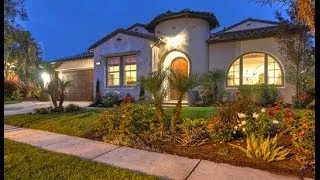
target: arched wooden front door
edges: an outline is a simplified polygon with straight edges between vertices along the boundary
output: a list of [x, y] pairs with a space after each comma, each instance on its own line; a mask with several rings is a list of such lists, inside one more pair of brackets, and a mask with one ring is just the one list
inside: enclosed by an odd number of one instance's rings
[[[174, 59], [171, 64], [170, 69], [175, 73], [183, 74], [184, 75], [188, 75], [188, 61], [184, 58], [181, 57]], [[171, 88], [170, 91], [170, 100], [177, 100], [178, 98], [178, 92]]]

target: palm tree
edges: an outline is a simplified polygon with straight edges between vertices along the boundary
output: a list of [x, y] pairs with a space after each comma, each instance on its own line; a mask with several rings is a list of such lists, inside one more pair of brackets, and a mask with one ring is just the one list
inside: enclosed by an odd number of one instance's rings
[[50, 82], [48, 85], [47, 90], [46, 92], [50, 95], [52, 103], [53, 103], [54, 108], [56, 108], [58, 107], [57, 102], [57, 95], [59, 86], [57, 70], [62, 64], [62, 62], [54, 62], [56, 63], [44, 62], [44, 61], [39, 64], [40, 68], [43, 68], [45, 72], [49, 74], [50, 78]]
[[221, 83], [225, 78], [225, 73], [223, 70], [219, 69], [215, 69], [212, 71], [210, 71], [202, 76], [202, 84], [206, 90], [212, 98], [212, 103], [214, 103], [218, 100], [219, 88], [219, 83]]
[[65, 94], [64, 94], [66, 89], [71, 86], [73, 85], [71, 81], [66, 81], [63, 79], [58, 78], [60, 79], [58, 79], [59, 83], [60, 99], [59, 103], [59, 107], [62, 107], [63, 101], [64, 103]]

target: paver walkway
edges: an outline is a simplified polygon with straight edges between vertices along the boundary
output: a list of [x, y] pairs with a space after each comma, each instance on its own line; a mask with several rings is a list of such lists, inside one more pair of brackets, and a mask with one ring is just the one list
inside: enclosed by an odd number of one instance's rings
[[4, 136], [5, 138], [19, 142], [25, 143], [48, 150], [73, 155], [82, 158], [136, 171], [143, 172], [147, 174], [158, 176], [167, 179], [209, 180], [234, 180], [253, 180], [257, 179], [262, 180], [297, 180], [300, 178], [273, 174], [265, 171], [244, 167], [239, 167], [226, 164], [218, 163], [197, 159], [191, 159], [174, 155], [153, 152], [127, 147], [122, 147], [110, 144], [77, 137], [70, 136], [38, 130], [15, 127], [15, 126], [4, 125]]

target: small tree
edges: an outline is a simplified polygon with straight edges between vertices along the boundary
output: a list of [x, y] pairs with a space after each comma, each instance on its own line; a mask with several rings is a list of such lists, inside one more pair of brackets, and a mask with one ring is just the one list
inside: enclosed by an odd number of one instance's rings
[[65, 90], [74, 84], [71, 83], [71, 81], [66, 81], [63, 79], [58, 78], [60, 79], [58, 79], [59, 83], [59, 89], [60, 93], [59, 91], [60, 96], [59, 107], [64, 107], [62, 106], [64, 101], [65, 95]]
[[148, 91], [150, 92], [153, 97], [153, 99], [157, 116], [157, 118], [160, 124], [161, 136], [165, 129], [165, 122], [164, 113], [163, 109], [162, 104], [168, 92], [167, 89], [168, 88], [164, 86], [164, 82], [167, 76], [167, 70], [163, 71], [159, 70], [151, 73], [147, 76], [145, 78], [141, 79], [141, 83], [144, 88]]
[[186, 75], [178, 72], [170, 71], [171, 75], [169, 78], [169, 83], [171, 88], [177, 91], [178, 95], [178, 102], [177, 102], [175, 110], [171, 118], [170, 126], [170, 130], [174, 132], [177, 119], [179, 118], [182, 110], [182, 102], [183, 98], [189, 90], [193, 89], [197, 84], [198, 76], [196, 75]]
[[58, 107], [57, 102], [57, 96], [59, 85], [58, 77], [57, 73], [57, 69], [62, 65], [62, 62], [57, 62], [53, 63], [47, 62], [41, 62], [40, 67], [44, 69], [46, 73], [48, 73], [50, 77], [50, 82], [48, 85], [47, 90], [46, 92], [50, 95], [52, 103], [53, 103], [55, 109], [56, 108]]
[[218, 96], [222, 93], [221, 92], [219, 88], [220, 83], [225, 79], [225, 71], [221, 69], [214, 69], [214, 70], [202, 75], [201, 79], [201, 83], [203, 86], [205, 90], [205, 91], [208, 95], [208, 96], [212, 98], [209, 102], [214, 103], [215, 103], [220, 100]]

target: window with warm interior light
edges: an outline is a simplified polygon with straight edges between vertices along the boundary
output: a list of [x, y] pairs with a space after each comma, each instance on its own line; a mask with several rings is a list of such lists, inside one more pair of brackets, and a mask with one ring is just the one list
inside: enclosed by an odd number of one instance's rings
[[119, 86], [120, 84], [120, 59], [119, 57], [115, 57], [113, 58], [109, 58], [107, 59], [108, 73], [107, 85], [110, 86]]
[[233, 61], [228, 70], [227, 75], [227, 87], [231, 87], [241, 85], [267, 84], [271, 85], [272, 84], [278, 86], [283, 86], [283, 72], [281, 67], [278, 61], [272, 56], [265, 53], [259, 52], [253, 52], [242, 55]]
[[137, 81], [137, 69], [136, 60], [135, 56], [125, 56], [124, 59], [124, 85], [127, 86], [135, 86]]

